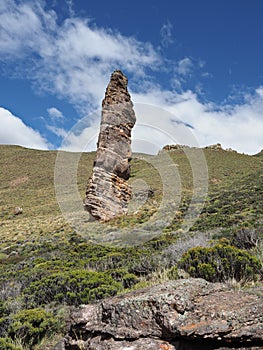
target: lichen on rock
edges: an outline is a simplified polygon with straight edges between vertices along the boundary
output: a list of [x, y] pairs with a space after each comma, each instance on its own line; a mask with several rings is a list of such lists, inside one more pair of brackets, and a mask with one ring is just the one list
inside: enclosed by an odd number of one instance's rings
[[97, 151], [92, 174], [89, 180], [84, 201], [84, 207], [91, 215], [94, 219], [105, 221], [126, 214], [128, 210], [128, 204], [131, 197], [131, 188], [127, 181], [130, 175], [131, 145], [131, 131], [135, 123], [136, 119], [130, 95], [127, 88], [128, 82], [128, 78], [119, 70], [115, 70], [112, 75], [108, 86], [106, 90], [105, 97], [102, 103], [102, 111], [100, 131], [97, 146]]
[[225, 284], [219, 283], [210, 283], [202, 279], [195, 279], [191, 278], [167, 282], [162, 284], [106, 299], [98, 303], [83, 306], [71, 315], [71, 324], [65, 340], [65, 350], [79, 350], [84, 349], [95, 350], [115, 350], [120, 349], [141, 350], [152, 349], [175, 350], [218, 350], [235, 349], [258, 350], [263, 349], [263, 316], [262, 290], [260, 289], [256, 292], [249, 290], [236, 291]]

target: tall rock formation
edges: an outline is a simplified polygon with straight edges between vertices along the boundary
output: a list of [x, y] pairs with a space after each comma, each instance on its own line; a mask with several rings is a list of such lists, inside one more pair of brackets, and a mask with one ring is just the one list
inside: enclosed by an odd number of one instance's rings
[[97, 145], [97, 151], [92, 174], [89, 180], [86, 192], [86, 197], [84, 201], [84, 207], [95, 219], [104, 221], [126, 214], [128, 209], [128, 204], [131, 197], [131, 189], [127, 181], [130, 175], [131, 145], [131, 132], [136, 120], [132, 102], [127, 88], [128, 80], [120, 70], [115, 70], [112, 75], [108, 86], [106, 90], [105, 97], [102, 103], [102, 114], [99, 138]]

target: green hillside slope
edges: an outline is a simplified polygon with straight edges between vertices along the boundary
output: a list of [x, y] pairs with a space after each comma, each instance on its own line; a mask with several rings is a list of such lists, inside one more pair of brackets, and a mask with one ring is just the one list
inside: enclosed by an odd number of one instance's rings
[[[223, 280], [234, 280], [242, 286], [248, 287], [250, 282], [262, 284], [262, 235], [263, 209], [262, 200], [263, 190], [262, 155], [250, 156], [230, 151], [205, 149], [204, 153], [208, 168], [208, 192], [201, 213], [188, 232], [181, 227], [193, 192], [192, 166], [182, 149], [169, 151], [169, 156], [176, 164], [176, 168], [181, 180], [181, 199], [175, 208], [173, 220], [164, 227], [157, 228], [155, 237], [136, 247], [94, 243], [85, 239], [64, 217], [57, 202], [54, 184], [54, 173], [57, 157], [57, 151], [38, 151], [15, 146], [0, 146], [0, 331], [0, 345], [5, 349], [48, 349], [48, 344], [54, 344], [63, 332], [68, 308], [84, 303], [93, 302], [102, 298], [124, 292], [130, 289], [157, 283], [189, 274], [195, 277], [200, 276], [212, 281]], [[132, 163], [132, 175], [129, 181], [134, 187], [147, 185], [150, 190], [149, 200], [134, 213], [101, 225], [101, 230], [116, 232], [122, 228], [127, 231], [144, 233], [151, 228], [144, 226], [157, 210], [162, 199], [163, 179], [153, 165], [157, 163], [161, 156], [150, 156], [135, 154]], [[78, 154], [77, 183], [80, 198], [84, 198], [86, 183], [91, 172], [95, 153]], [[220, 275], [214, 263], [222, 260]], [[23, 213], [16, 215], [16, 207], [22, 207]], [[33, 325], [35, 319], [39, 319], [38, 323]]]

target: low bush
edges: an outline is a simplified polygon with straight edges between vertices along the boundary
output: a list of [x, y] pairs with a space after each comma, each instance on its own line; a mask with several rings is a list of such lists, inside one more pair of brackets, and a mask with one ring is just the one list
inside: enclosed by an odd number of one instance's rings
[[219, 243], [212, 247], [196, 247], [189, 250], [183, 255], [178, 266], [188, 272], [191, 276], [196, 278], [199, 277], [211, 282], [220, 282], [232, 279], [243, 282], [250, 281], [256, 281], [262, 273], [262, 266], [259, 260], [244, 250], [242, 250], [230, 245], [227, 243]]
[[27, 307], [35, 307], [47, 304], [52, 302], [63, 303], [70, 305], [86, 304], [106, 297], [115, 295], [118, 291], [122, 289], [122, 284], [114, 280], [108, 272], [99, 272], [84, 270], [68, 270], [70, 271], [57, 272], [31, 283], [29, 287], [24, 290], [23, 295]]
[[14, 345], [11, 343], [13, 343], [11, 339], [5, 338], [0, 338], [0, 349], [3, 350], [22, 350], [22, 348]]
[[114, 280], [122, 283], [123, 288], [132, 288], [135, 284], [139, 282], [139, 280], [137, 276], [131, 273], [129, 273], [124, 269], [114, 269], [110, 271], [109, 270], [110, 275]]
[[[10, 317], [1, 317], [0, 320], [0, 337], [5, 337], [7, 335], [8, 331], [9, 328], [12, 321]], [[1, 346], [0, 348], [1, 350]]]
[[7, 316], [9, 313], [9, 312], [4, 303], [1, 299], [0, 301], [0, 318], [3, 317]]
[[44, 309], [37, 308], [35, 309], [23, 310], [19, 312], [15, 315], [12, 323], [9, 330], [9, 336], [13, 339], [19, 340], [22, 344], [27, 345], [31, 347], [36, 344], [42, 339], [46, 336], [50, 336], [59, 330], [61, 326], [58, 321], [51, 313], [44, 310]]

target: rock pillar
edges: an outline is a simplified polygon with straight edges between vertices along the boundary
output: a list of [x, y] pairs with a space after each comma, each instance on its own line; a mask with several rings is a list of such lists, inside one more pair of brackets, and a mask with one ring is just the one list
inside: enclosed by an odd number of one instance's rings
[[135, 123], [136, 119], [130, 95], [127, 88], [128, 80], [120, 70], [115, 70], [112, 75], [108, 86], [106, 90], [105, 97], [102, 103], [102, 113], [100, 131], [97, 147], [97, 151], [92, 174], [89, 180], [84, 201], [84, 207], [95, 219], [105, 221], [126, 214], [128, 209], [128, 204], [131, 197], [131, 189], [127, 181], [130, 175], [131, 145], [131, 131]]

